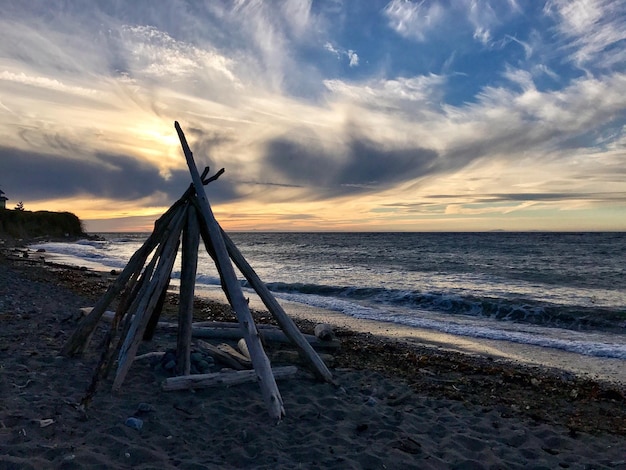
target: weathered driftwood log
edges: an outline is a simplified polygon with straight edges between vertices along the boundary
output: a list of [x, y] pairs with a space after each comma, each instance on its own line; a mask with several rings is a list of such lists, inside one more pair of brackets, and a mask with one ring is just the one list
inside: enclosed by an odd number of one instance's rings
[[[234, 358], [239, 362], [246, 368], [252, 368], [252, 363], [250, 357], [243, 354], [228, 344], [222, 343], [217, 346], [218, 349]], [[245, 343], [244, 339], [241, 340]]]
[[[142, 277], [142, 273], [141, 269], [136, 269], [132, 274], [129, 280], [122, 290], [119, 296], [119, 300], [116, 308], [114, 317], [111, 320], [112, 325], [110, 330], [112, 334], [111, 342], [114, 343], [116, 334], [119, 330], [120, 324], [123, 324], [124, 318], [128, 310], [141, 286], [139, 281]], [[104, 312], [103, 316], [108, 313]]]
[[[229, 339], [237, 335], [241, 338], [240, 324], [235, 322], [203, 321], [201, 322], [193, 322], [191, 325], [193, 329], [215, 329], [219, 331], [223, 329], [232, 330], [233, 332], [233, 336], [228, 336]], [[157, 325], [159, 329], [168, 330], [176, 330], [178, 327], [178, 323], [165, 321], [159, 321]], [[257, 329], [262, 333], [268, 331], [274, 331], [279, 332], [281, 331], [278, 326], [265, 324], [258, 324]], [[115, 312], [106, 310], [101, 317], [101, 321], [110, 322], [114, 320]], [[84, 316], [88, 315], [94, 307], [83, 307], [79, 309]], [[290, 340], [283, 334], [283, 340], [279, 342], [287, 342]], [[303, 335], [306, 337], [313, 338], [312, 335]]]
[[[146, 291], [149, 280], [152, 276], [159, 255], [155, 255], [141, 273], [135, 272], [131, 279], [130, 292], [124, 294], [123, 298], [118, 307], [113, 318], [110, 331], [111, 343], [115, 345], [109, 350], [102, 373], [102, 377], [108, 377], [112, 368], [115, 363], [113, 359], [118, 357], [124, 340], [127, 336], [134, 319], [132, 312], [133, 307], [141, 296], [140, 294]], [[118, 337], [117, 333], [121, 323], [121, 331], [119, 335], [119, 340], [112, 342]]]
[[164, 242], [159, 248], [162, 248], [154, 274], [147, 287], [145, 294], [140, 297], [135, 309], [130, 314], [134, 313], [135, 317], [118, 356], [118, 367], [113, 384], [113, 391], [119, 390], [134, 359], [138, 347], [151, 316], [162, 294], [164, 286], [168, 283], [177, 253], [183, 223], [185, 219], [186, 212], [184, 207], [176, 217], [174, 226]]
[[[122, 329], [119, 341], [113, 350], [112, 357], [119, 358], [122, 347], [130, 341], [129, 336], [129, 332], [136, 329], [137, 319], [135, 313], [138, 311], [143, 312], [145, 308], [145, 303], [143, 304], [149, 296], [149, 290], [155, 286], [151, 283], [155, 269], [161, 257], [165, 245], [165, 241], [159, 244], [150, 261], [144, 268], [132, 289], [132, 290], [125, 302], [126, 306], [124, 310], [117, 309], [114, 317], [112, 321], [113, 325], [120, 321], [123, 316]], [[169, 223], [168, 230], [165, 234], [166, 236], [171, 233], [182, 214], [176, 214]], [[114, 361], [111, 361], [109, 366], [112, 367]]]
[[154, 333], [157, 327], [159, 318], [162, 312], [171, 278], [171, 275], [166, 281], [165, 285], [163, 286], [162, 291], [154, 308], [152, 312], [145, 330], [143, 334], [143, 341], [151, 341], [154, 335]]
[[135, 357], [135, 361], [145, 360], [147, 359], [162, 358], [165, 354], [165, 352], [159, 351], [155, 351], [153, 352], [149, 352]]
[[251, 362], [244, 357], [245, 361], [241, 361], [239, 356], [232, 355], [230, 351], [224, 349], [203, 341], [199, 339], [196, 343], [198, 347], [204, 350], [215, 359], [225, 364], [233, 369], [238, 370], [250, 369], [252, 366]]
[[286, 313], [282, 307], [246, 260], [227, 234], [220, 229], [229, 254], [241, 272], [255, 290], [269, 311], [273, 316], [287, 336], [300, 352], [305, 360], [311, 367], [316, 376], [322, 380], [332, 383], [332, 374], [311, 346], [309, 341], [305, 339], [300, 331], [293, 321]]
[[199, 203], [202, 223], [208, 231], [217, 267], [220, 273], [227, 296], [238, 318], [251, 354], [254, 368], [259, 377], [261, 391], [269, 411], [270, 417], [278, 421], [284, 416], [285, 412], [282, 398], [275, 381], [269, 360], [264, 351], [251, 314], [230, 260], [220, 228], [214, 216], [205, 193], [201, 178], [183, 132], [178, 123], [175, 121], [175, 127], [180, 139]]
[[191, 349], [194, 292], [197, 268], [199, 240], [199, 231], [196, 211], [191, 204], [187, 214], [186, 226], [183, 232], [182, 256], [179, 298], [178, 328], [177, 341], [177, 364], [176, 371], [177, 375], [190, 375], [191, 363], [190, 357]]
[[[225, 322], [205, 321], [207, 322], [192, 322], [192, 337], [208, 339], [237, 340], [241, 338], [242, 334], [239, 323]], [[261, 338], [264, 343], [292, 343], [290, 339], [275, 325], [256, 325]], [[340, 341], [333, 337], [331, 340], [322, 340], [313, 335], [305, 334], [301, 335], [314, 349], [331, 350], [339, 348], [341, 345]], [[178, 328], [178, 324], [173, 322], [166, 322], [162, 321], [158, 323], [158, 328], [166, 330], [174, 330]], [[102, 316], [102, 321], [111, 321], [115, 314], [110, 311], [105, 311]], [[92, 308], [90, 307], [84, 307], [79, 310], [88, 313]], [[323, 358], [318, 352], [316, 354], [323, 360]], [[310, 364], [307, 360], [303, 363]]]
[[[167, 391], [194, 389], [223, 386], [231, 386], [249, 382], [254, 382], [260, 380], [257, 374], [254, 370], [247, 370], [243, 371], [237, 371], [220, 373], [202, 374], [167, 378], [162, 384], [162, 390]], [[271, 369], [272, 375], [277, 379], [286, 378], [295, 375], [298, 369], [294, 366], [286, 366], [284, 367], [278, 367]]]
[[[196, 338], [213, 339], [221, 339], [238, 340], [242, 335], [241, 330], [232, 328], [208, 328], [192, 327], [192, 336]], [[258, 334], [265, 343], [275, 342], [276, 343], [291, 343], [291, 341], [281, 330], [267, 329], [259, 329]], [[303, 335], [303, 338], [310, 344], [312, 348], [320, 349], [335, 349], [341, 346], [339, 340], [323, 341], [312, 335]]]
[[[194, 322], [192, 326], [195, 328], [223, 328], [240, 329], [239, 323], [233, 322], [207, 321], [201, 322]], [[280, 331], [280, 328], [278, 326], [266, 324], [257, 324], [256, 326], [258, 330], [262, 331], [271, 330]]]

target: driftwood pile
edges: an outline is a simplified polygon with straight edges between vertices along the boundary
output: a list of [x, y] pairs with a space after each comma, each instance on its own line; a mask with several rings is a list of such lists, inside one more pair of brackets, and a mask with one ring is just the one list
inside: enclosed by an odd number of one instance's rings
[[[178, 377], [172, 377], [163, 389], [192, 388], [202, 382], [233, 383], [254, 379], [258, 381], [271, 418], [280, 421], [285, 412], [275, 378], [294, 372], [294, 367], [272, 369], [261, 340], [264, 334], [282, 335], [294, 344], [315, 375], [322, 380], [332, 382], [332, 375], [307, 338], [299, 330], [217, 222], [213, 214], [203, 186], [216, 179], [223, 173], [223, 169], [208, 179], [208, 168], [200, 175], [182, 130], [176, 121], [175, 126], [179, 136], [193, 182], [184, 194], [156, 221], [154, 230], [142, 246], [132, 257], [114, 282], [78, 326], [61, 351], [62, 355], [71, 356], [82, 354], [86, 349], [98, 323], [114, 299], [119, 299], [115, 313], [109, 313], [111, 325], [105, 341], [99, 366], [86, 398], [92, 396], [99, 380], [108, 375], [114, 364], [117, 364], [112, 390], [119, 390], [134, 360], [141, 340], [151, 340], [159, 324], [159, 318], [171, 277], [171, 272], [182, 240], [182, 259], [177, 330], [176, 364]], [[194, 291], [200, 238], [216, 265], [224, 292], [237, 317], [239, 326], [234, 334], [246, 341], [239, 347], [246, 351], [254, 370], [225, 374], [190, 375], [191, 335], [197, 336], [202, 327], [192, 323]], [[255, 290], [283, 331], [264, 330], [261, 334], [255, 324], [234, 269], [232, 261]]]

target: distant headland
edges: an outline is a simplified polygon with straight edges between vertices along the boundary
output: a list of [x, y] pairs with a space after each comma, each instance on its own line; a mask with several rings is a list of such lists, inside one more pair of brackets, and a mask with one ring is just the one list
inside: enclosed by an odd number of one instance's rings
[[68, 212], [62, 212], [40, 211], [12, 210], [0, 208], [0, 239], [6, 242], [27, 241], [44, 238], [47, 239], [72, 239], [86, 237], [81, 221], [75, 214]]

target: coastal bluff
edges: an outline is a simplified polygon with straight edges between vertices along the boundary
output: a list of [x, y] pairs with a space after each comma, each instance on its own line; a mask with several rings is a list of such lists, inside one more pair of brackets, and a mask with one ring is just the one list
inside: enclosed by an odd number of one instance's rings
[[82, 224], [79, 218], [74, 214], [70, 212], [33, 211], [17, 210], [6, 210], [0, 210], [0, 240], [10, 241], [17, 240], [31, 240], [37, 238], [50, 238], [55, 239], [60, 238], [64, 239], [81, 237], [85, 236]]

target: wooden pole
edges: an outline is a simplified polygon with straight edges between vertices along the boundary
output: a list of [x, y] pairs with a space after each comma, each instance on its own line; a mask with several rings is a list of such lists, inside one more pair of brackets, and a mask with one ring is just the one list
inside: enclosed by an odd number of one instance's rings
[[199, 241], [199, 231], [197, 215], [194, 206], [190, 204], [187, 214], [186, 226], [183, 232], [181, 276], [180, 280], [179, 301], [177, 347], [177, 375], [190, 375], [191, 362], [190, 358], [192, 333], [193, 311], [194, 292], [197, 268]]
[[214, 251], [217, 268], [221, 274], [226, 293], [240, 323], [244, 336], [252, 357], [252, 361], [259, 381], [261, 390], [271, 418], [279, 422], [285, 413], [282, 398], [276, 384], [269, 361], [263, 349], [256, 327], [232, 265], [218, 224], [212, 212], [199, 174], [190, 149], [183, 132], [178, 123], [175, 121], [175, 127], [180, 139], [196, 192], [200, 207], [201, 223], [205, 225], [209, 233]]
[[171, 278], [168, 278], [164, 286], [154, 309], [149, 320], [143, 335], [143, 341], [150, 341], [152, 340], [161, 314], [164, 306]]
[[[126, 297], [121, 299], [117, 309], [112, 318], [111, 333], [111, 339], [109, 349], [101, 375], [102, 379], [108, 376], [115, 362], [113, 358], [118, 357], [123, 342], [129, 330], [133, 318], [132, 314], [127, 313], [133, 310], [134, 303], [138, 296], [145, 291], [145, 287], [152, 275], [158, 257], [156, 254], [144, 269], [138, 281], [134, 274], [131, 283], [132, 290]], [[105, 311], [101, 318], [106, 319], [108, 315]], [[122, 325], [119, 335], [117, 333]]]
[[[112, 359], [119, 351], [121, 345], [121, 341], [116, 341], [119, 324], [123, 319], [127, 312], [129, 305], [133, 297], [130, 293], [122, 298], [115, 313], [111, 312], [106, 311], [101, 315], [101, 319], [106, 319], [111, 314], [111, 326], [101, 346], [102, 352], [100, 360], [85, 395], [81, 401], [81, 404], [87, 406], [91, 401], [96, 391], [98, 385], [101, 379], [107, 377], [114, 362]], [[142, 283], [146, 277], [150, 277], [153, 270], [156, 256], [144, 270], [141, 279]], [[130, 324], [131, 316], [129, 315], [124, 325], [123, 331], [124, 335], [128, 330]], [[139, 269], [132, 274], [131, 286], [135, 284], [139, 275]], [[140, 288], [138, 287], [133, 294], [136, 295]]]
[[318, 378], [328, 382], [332, 382], [332, 374], [310, 344], [304, 337], [298, 328], [256, 273], [227, 234], [222, 230], [222, 235], [229, 254], [238, 268], [258, 294], [260, 298], [278, 323], [283, 331], [299, 351], [302, 358], [306, 362], [311, 366], [313, 371]]
[[176, 258], [182, 227], [186, 212], [183, 208], [177, 214], [171, 232], [167, 234], [167, 240], [161, 245], [159, 260], [153, 276], [149, 283], [145, 293], [141, 295], [135, 311], [128, 312], [134, 315], [131, 326], [120, 350], [118, 361], [118, 368], [113, 384], [113, 391], [119, 391], [127, 373], [131, 366], [151, 315], [158, 302], [164, 287], [170, 278], [173, 265]]

